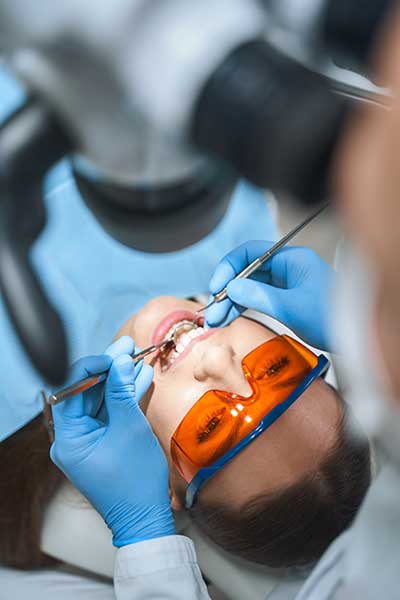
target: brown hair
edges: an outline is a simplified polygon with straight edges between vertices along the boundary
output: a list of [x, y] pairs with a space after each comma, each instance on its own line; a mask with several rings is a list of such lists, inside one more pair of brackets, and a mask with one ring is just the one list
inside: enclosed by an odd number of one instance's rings
[[0, 444], [0, 563], [7, 566], [22, 569], [29, 569], [52, 565], [56, 562], [41, 552], [40, 541], [43, 518], [46, 506], [62, 479], [62, 474], [53, 464], [49, 456], [49, 439], [48, 432], [40, 415]]
[[[337, 443], [329, 455], [311, 475], [280, 493], [255, 497], [240, 514], [232, 511], [228, 505], [205, 504], [200, 493], [198, 504], [190, 512], [202, 530], [219, 545], [250, 560], [273, 566], [301, 565], [317, 559], [332, 540], [351, 523], [370, 483], [370, 454], [367, 439], [358, 428], [357, 435], [353, 421], [349, 417], [349, 411], [343, 403], [343, 413], [339, 424]], [[14, 568], [29, 569], [55, 564], [54, 560], [42, 553], [40, 546], [40, 538], [45, 508], [64, 476], [50, 461], [48, 432], [40, 415], [0, 444], [0, 563]]]
[[301, 566], [316, 562], [334, 538], [350, 525], [369, 487], [371, 478], [370, 451], [368, 440], [352, 418], [350, 410], [340, 398], [342, 410], [336, 443], [315, 471], [289, 487], [276, 493], [256, 496], [241, 511], [236, 511], [227, 504], [213, 504], [211, 500], [203, 501], [200, 493], [198, 502], [190, 512], [195, 522], [213, 541], [225, 549], [239, 555], [248, 560], [275, 567]]

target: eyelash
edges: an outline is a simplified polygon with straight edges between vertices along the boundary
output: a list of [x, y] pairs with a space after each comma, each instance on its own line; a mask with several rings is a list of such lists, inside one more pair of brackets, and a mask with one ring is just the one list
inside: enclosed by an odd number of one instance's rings
[[220, 410], [205, 416], [203, 421], [204, 425], [200, 424], [198, 429], [197, 436], [197, 442], [201, 443], [207, 440], [211, 436], [222, 420], [224, 414], [226, 410], [226, 407]]
[[[223, 409], [206, 415], [203, 420], [204, 425], [199, 425], [197, 436], [197, 441], [200, 443], [207, 441], [220, 424], [226, 409]], [[269, 365], [266, 367], [261, 376], [273, 377], [279, 374], [290, 362], [289, 356], [283, 356], [276, 360], [272, 360]]]
[[270, 364], [266, 366], [259, 378], [267, 376], [268, 377], [273, 377], [279, 374], [286, 366], [290, 364], [290, 358], [286, 355], [276, 360], [271, 360]]

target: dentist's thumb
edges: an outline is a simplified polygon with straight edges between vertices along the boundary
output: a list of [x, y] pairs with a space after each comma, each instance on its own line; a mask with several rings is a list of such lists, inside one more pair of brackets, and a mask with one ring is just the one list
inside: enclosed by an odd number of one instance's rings
[[110, 426], [119, 428], [120, 427], [126, 428], [127, 419], [134, 417], [139, 418], [144, 418], [139, 405], [140, 400], [151, 384], [153, 376], [153, 370], [150, 366], [140, 364], [135, 367], [134, 363], [131, 357], [125, 353], [115, 358], [109, 372], [105, 388], [105, 402], [109, 416]]
[[249, 279], [235, 279], [230, 282], [227, 287], [228, 296], [232, 302], [245, 308], [252, 309], [266, 314], [276, 319], [281, 320], [287, 316], [286, 311], [288, 301], [292, 295], [290, 290], [280, 288]]

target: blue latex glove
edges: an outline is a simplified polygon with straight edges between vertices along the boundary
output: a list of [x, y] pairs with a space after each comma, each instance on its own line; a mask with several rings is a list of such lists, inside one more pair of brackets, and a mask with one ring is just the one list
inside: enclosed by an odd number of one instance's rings
[[102, 395], [102, 386], [98, 386], [85, 393], [72, 397], [53, 407], [55, 438], [50, 454], [53, 461], [83, 494], [102, 516], [113, 534], [113, 544], [118, 547], [144, 540], [175, 534], [168, 490], [168, 468], [166, 459], [160, 446], [138, 404], [139, 400], [152, 382], [153, 371], [150, 366], [143, 366], [143, 361], [134, 367], [133, 361], [128, 355], [133, 352], [134, 346], [132, 339], [126, 335], [107, 349], [105, 355], [86, 357], [73, 365], [69, 383], [75, 382], [88, 375], [97, 373], [110, 368], [105, 385], [105, 406], [99, 411]]
[[207, 309], [205, 316], [207, 324], [211, 326], [224, 326], [236, 318], [247, 308], [253, 309], [269, 315], [286, 325], [301, 338], [308, 343], [323, 350], [329, 350], [328, 329], [330, 300], [336, 272], [312, 250], [304, 247], [285, 247], [279, 252], [248, 279], [230, 281], [251, 262], [271, 247], [274, 242], [266, 241], [249, 241], [229, 253], [218, 265], [210, 282], [209, 289], [213, 296], [227, 286], [228, 298]]

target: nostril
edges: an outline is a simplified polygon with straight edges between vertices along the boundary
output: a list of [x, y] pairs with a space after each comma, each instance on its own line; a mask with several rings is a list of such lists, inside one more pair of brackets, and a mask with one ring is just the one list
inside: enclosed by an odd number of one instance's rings
[[211, 375], [203, 367], [200, 363], [195, 366], [193, 374], [195, 380], [199, 382], [203, 382], [207, 380]]
[[234, 391], [240, 395], [244, 389], [246, 392], [245, 396], [249, 394], [247, 381], [244, 377], [240, 361], [231, 345], [223, 344], [215, 344], [204, 349], [197, 358], [197, 362], [194, 371], [194, 378], [199, 382], [207, 382], [211, 385], [227, 391]]

